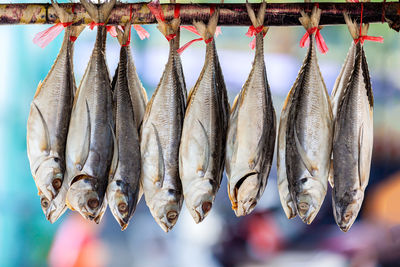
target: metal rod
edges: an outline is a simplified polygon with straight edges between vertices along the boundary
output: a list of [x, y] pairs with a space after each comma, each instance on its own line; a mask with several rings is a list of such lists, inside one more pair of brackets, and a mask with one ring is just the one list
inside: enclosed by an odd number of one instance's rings
[[[58, 21], [54, 8], [50, 4], [0, 4], [0, 24], [52, 24]], [[272, 3], [267, 5], [265, 20], [265, 25], [272, 26], [293, 26], [300, 25], [299, 21], [300, 11], [303, 10], [310, 13], [315, 3]], [[390, 27], [397, 31], [400, 29], [400, 2], [370, 3], [363, 3], [364, 7], [363, 20], [366, 23], [375, 23], [388, 22]], [[132, 19], [134, 24], [151, 24], [156, 23], [155, 18], [147, 7], [145, 3], [118, 3], [113, 10], [109, 19], [108, 24], [121, 24], [129, 21], [130, 7], [133, 11], [133, 17]], [[320, 25], [344, 24], [343, 12], [349, 13], [352, 18], [360, 20], [361, 3], [319, 3], [319, 7], [322, 11]], [[246, 9], [245, 4], [217, 4], [220, 9], [219, 25], [229, 26], [247, 26], [251, 25]], [[193, 20], [208, 21], [210, 14], [210, 4], [181, 4], [180, 15], [182, 24], [192, 24]], [[81, 4], [70, 4], [60, 4], [61, 7], [71, 11], [73, 5], [76, 16], [76, 24], [87, 24], [92, 21]], [[173, 18], [174, 8], [174, 4], [162, 4], [165, 16], [167, 20]]]

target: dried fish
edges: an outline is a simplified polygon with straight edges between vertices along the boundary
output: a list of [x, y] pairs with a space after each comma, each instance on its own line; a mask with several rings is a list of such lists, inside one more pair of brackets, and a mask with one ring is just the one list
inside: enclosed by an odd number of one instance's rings
[[345, 14], [346, 21], [352, 36], [355, 42], [350, 49], [354, 51], [352, 57], [347, 59], [353, 67], [348, 67], [348, 73], [351, 73], [348, 83], [341, 87], [341, 93], [336, 100], [338, 101], [333, 143], [333, 165], [334, 169], [332, 197], [335, 221], [343, 232], [348, 231], [354, 222], [359, 212], [364, 196], [364, 192], [368, 182], [369, 178], [373, 141], [373, 94], [371, 86], [369, 73], [362, 42], [359, 39], [360, 36], [366, 36], [369, 24], [363, 26], [360, 34], [357, 23], [351, 21], [351, 19]]
[[[73, 70], [73, 50], [74, 42], [69, 38], [73, 36], [77, 37], [83, 29], [83, 26], [67, 26], [65, 29], [64, 39], [58, 55], [51, 69], [43, 82], [39, 84], [36, 93], [32, 102], [27, 124], [27, 150], [31, 171], [38, 189], [42, 208], [48, 220], [53, 222], [65, 211], [63, 202], [57, 205], [52, 201], [59, 195], [65, 176], [65, 148], [74, 96], [76, 88]], [[74, 16], [61, 8], [54, 1], [53, 5], [61, 22], [65, 23], [73, 21]], [[64, 194], [61, 198], [65, 198]]]
[[98, 25], [97, 35], [95, 45], [86, 70], [76, 95], [72, 112], [67, 142], [66, 152], [68, 180], [68, 190], [66, 202], [69, 208], [76, 210], [85, 218], [99, 222], [106, 208], [107, 202], [104, 197], [108, 181], [109, 171], [114, 174], [116, 170], [110, 170], [113, 152], [113, 146], [115, 138], [113, 131], [114, 126], [112, 110], [112, 96], [110, 79], [105, 57], [105, 51], [107, 32], [103, 23], [107, 20], [117, 0], [108, 1], [98, 7], [87, 0], [80, 0], [91, 17]]
[[331, 163], [332, 141], [332, 112], [329, 97], [317, 63], [316, 52], [314, 41], [315, 35], [312, 30], [317, 30], [321, 12], [319, 8], [314, 8], [310, 17], [303, 12], [300, 21], [309, 34], [310, 39], [308, 52], [291, 93], [291, 103], [287, 106], [288, 110], [287, 118], [286, 133], [285, 161], [288, 183], [288, 188], [295, 205], [297, 213], [302, 220], [308, 224], [312, 222], [319, 210], [326, 194], [327, 184]]
[[246, 5], [254, 28], [261, 30], [256, 35], [256, 51], [251, 71], [248, 78], [241, 91], [237, 97], [233, 106], [228, 129], [226, 153], [226, 171], [228, 179], [228, 191], [229, 197], [232, 203], [232, 208], [235, 212], [237, 216], [243, 216], [251, 212], [255, 207], [265, 189], [272, 162], [274, 150], [276, 133], [276, 118], [270, 90], [267, 79], [264, 59], [263, 38], [268, 29], [267, 27], [263, 27], [266, 3], [263, 2], [258, 12], [257, 18], [249, 4]]
[[[116, 141], [115, 147], [116, 147], [113, 159], [112, 169], [115, 169], [115, 174], [110, 172], [110, 179], [106, 193], [108, 204], [113, 215], [118, 222], [123, 230], [128, 226], [129, 221], [135, 210], [139, 198], [141, 162], [140, 159], [140, 147], [138, 127], [136, 123], [135, 111], [141, 111], [141, 105], [135, 110], [131, 101], [128, 78], [129, 54], [130, 47], [125, 45], [129, 39], [130, 29], [131, 25], [128, 22], [123, 33], [118, 27], [117, 29], [119, 42], [121, 46], [120, 53], [120, 58], [115, 79], [115, 86], [113, 90], [114, 98], [114, 114]], [[136, 91], [141, 88], [134, 87], [131, 91]], [[139, 90], [138, 97], [144, 97]], [[141, 120], [140, 113], [137, 119]], [[143, 100], [138, 103], [143, 104]]]
[[[141, 160], [142, 164], [141, 181], [147, 206], [148, 206], [152, 215], [156, 221], [165, 232], [170, 231], [177, 221], [182, 205], [183, 200], [182, 187], [179, 175], [178, 154], [186, 102], [186, 87], [180, 57], [176, 50], [179, 46], [179, 36], [169, 40], [169, 55], [167, 63], [159, 84], [148, 105], [144, 116], [141, 135]], [[175, 36], [179, 30], [180, 22], [180, 18], [175, 18], [170, 22], [166, 22], [158, 19], [158, 28], [164, 36]]]
[[195, 221], [197, 223], [201, 222], [211, 209], [216, 194], [220, 186], [222, 178], [224, 166], [226, 138], [226, 134], [229, 118], [229, 105], [224, 81], [215, 45], [214, 35], [218, 20], [219, 13], [219, 9], [216, 9], [207, 26], [201, 22], [194, 22], [195, 27], [207, 44], [206, 49], [205, 63], [198, 79], [188, 98], [188, 104], [183, 127], [181, 144], [179, 152], [179, 168], [186, 205]]

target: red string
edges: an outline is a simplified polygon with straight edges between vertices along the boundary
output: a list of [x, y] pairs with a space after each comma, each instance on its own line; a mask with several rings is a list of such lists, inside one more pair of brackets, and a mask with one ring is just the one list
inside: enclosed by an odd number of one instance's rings
[[374, 42], [378, 42], [383, 43], [384, 39], [384, 38], [380, 36], [381, 37], [367, 36], [368, 35], [363, 36], [362, 33], [363, 15], [363, 3], [361, 3], [361, 14], [360, 23], [359, 34], [359, 38], [358, 38], [354, 40], [354, 41], [356, 45], [359, 41], [363, 45], [366, 40]]
[[210, 4], [210, 17], [215, 11], [215, 5], [214, 4]]
[[74, 14], [75, 12], [75, 5], [77, 4], [73, 3], [72, 4], [71, 12]]
[[158, 1], [154, 1], [147, 4], [147, 6], [158, 21], [165, 21], [165, 19], [160, 3]]
[[315, 33], [315, 35], [317, 46], [321, 53], [325, 54], [328, 50], [328, 48], [325, 41], [322, 36], [318, 27], [314, 27], [309, 29], [308, 29], [306, 33], [303, 36], [300, 41], [300, 47], [305, 47], [309, 42], [309, 36]]
[[[129, 26], [129, 29], [124, 29], [129, 31], [128, 39], [126, 43], [121, 46], [128, 46], [130, 45], [131, 37], [131, 29]], [[132, 5], [130, 5], [130, 19], [129, 21], [133, 20], [132, 19], [133, 13]]]
[[68, 22], [64, 23], [60, 22], [53, 26], [41, 32], [37, 33], [33, 39], [33, 43], [34, 43], [42, 48], [44, 48], [60, 34], [64, 28], [70, 26], [74, 22]]
[[[106, 24], [104, 23], [97, 23], [93, 21], [89, 24], [90, 31], [91, 30], [93, 30], [95, 26], [103, 26]], [[108, 31], [110, 28], [107, 28]]]
[[150, 35], [142, 26], [138, 25], [133, 25], [133, 27], [136, 31], [140, 39], [142, 40], [146, 38], [149, 38], [150, 36]]
[[70, 36], [70, 38], [69, 38], [71, 42], [75, 42], [77, 40], [77, 36]]
[[[257, 28], [252, 25], [253, 26], [250, 26], [246, 34], [245, 35], [249, 37], [253, 37], [254, 36], [253, 40], [249, 43], [250, 48], [253, 49], [255, 48], [256, 40], [255, 36], [259, 33], [263, 31], [264, 27], [263, 25], [262, 25], [258, 27]], [[263, 33], [263, 37], [265, 37], [265, 35], [267, 34]]]
[[174, 13], [174, 18], [179, 18], [180, 14], [180, 4], [176, 4], [175, 6]]

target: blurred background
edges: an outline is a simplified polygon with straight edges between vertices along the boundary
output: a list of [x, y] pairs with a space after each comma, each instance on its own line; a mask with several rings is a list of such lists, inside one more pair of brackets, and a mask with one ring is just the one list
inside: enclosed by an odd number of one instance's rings
[[[361, 212], [349, 232], [343, 234], [336, 225], [333, 217], [330, 188], [318, 216], [311, 225], [305, 225], [297, 218], [288, 221], [280, 205], [276, 181], [276, 162], [272, 168], [264, 195], [251, 215], [241, 218], [235, 218], [226, 190], [225, 176], [211, 212], [202, 224], [196, 225], [184, 205], [175, 228], [167, 234], [156, 224], [142, 199], [127, 229], [122, 232], [109, 210], [99, 225], [85, 221], [77, 213], [67, 212], [53, 225], [48, 222], [42, 212], [36, 187], [30, 172], [26, 149], [26, 126], [30, 105], [39, 82], [44, 79], [56, 57], [62, 41], [63, 33], [43, 49], [31, 43], [35, 34], [49, 27], [45, 25], [7, 26], [0, 27], [0, 120], [0, 266], [216, 266], [400, 266], [400, 64], [400, 36], [385, 24], [372, 24], [368, 35], [385, 37], [384, 43], [365, 42], [365, 47], [375, 99], [374, 114], [374, 146], [370, 180]], [[279, 116], [285, 97], [295, 80], [307, 50], [299, 47], [299, 42], [305, 31], [302, 27], [272, 27], [265, 38], [265, 58], [269, 83], [272, 91], [275, 109]], [[215, 40], [231, 104], [249, 74], [254, 53], [249, 47], [250, 38], [245, 36], [248, 27], [222, 27], [222, 34]], [[142, 41], [132, 32], [132, 49], [137, 70], [150, 98], [160, 78], [168, 56], [168, 43], [152, 24], [143, 26], [151, 34], [150, 38]], [[330, 50], [326, 55], [318, 54], [318, 61], [329, 92], [332, 88], [352, 41], [346, 26], [327, 26], [321, 32]], [[183, 53], [182, 60], [188, 90], [194, 85], [202, 68], [205, 52], [204, 42], [194, 44]], [[74, 68], [77, 84], [82, 77], [93, 47], [96, 31], [85, 30], [75, 43]], [[118, 41], [108, 35], [106, 59], [112, 76], [118, 63], [119, 47]], [[181, 45], [197, 36], [183, 29], [181, 36]]]

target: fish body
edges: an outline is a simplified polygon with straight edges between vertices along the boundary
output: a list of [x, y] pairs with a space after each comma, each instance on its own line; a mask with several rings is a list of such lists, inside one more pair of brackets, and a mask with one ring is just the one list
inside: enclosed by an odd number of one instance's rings
[[[142, 164], [141, 181], [146, 203], [149, 208], [152, 215], [161, 228], [166, 232], [172, 229], [178, 218], [182, 205], [183, 200], [182, 187], [179, 175], [178, 154], [185, 111], [186, 97], [186, 87], [182, 70], [180, 57], [176, 50], [179, 39], [175, 38], [169, 41], [170, 50], [168, 60], [160, 81], [156, 90], [147, 106], [143, 121], [141, 133], [141, 160]], [[175, 19], [169, 24], [165, 24], [171, 31], [176, 33], [179, 28], [179, 19]]]
[[[94, 48], [84, 75], [76, 95], [72, 112], [66, 151], [68, 179], [68, 190], [66, 200], [68, 207], [79, 212], [84, 217], [98, 223], [104, 213], [107, 203], [104, 198], [113, 154], [113, 146], [115, 137], [113, 131], [114, 127], [111, 83], [105, 57], [105, 49], [107, 33], [106, 27], [99, 24]], [[83, 0], [82, 3], [90, 15], [98, 24], [106, 21], [116, 1], [107, 2], [99, 7]]]
[[[192, 89], [189, 95], [187, 108], [182, 133], [182, 137], [179, 156], [179, 169], [182, 182], [186, 206], [197, 224], [201, 222], [209, 212], [221, 183], [224, 166], [225, 153], [226, 135], [229, 117], [229, 105], [224, 80], [219, 62], [214, 39], [206, 45], [206, 57], [204, 65], [200, 75], [195, 85]], [[207, 27], [201, 22], [194, 24], [204, 40], [206, 40], [213, 37], [218, 18], [218, 11], [215, 11]]]
[[[364, 192], [368, 183], [370, 170], [373, 142], [373, 94], [370, 82], [368, 67], [362, 44], [359, 42], [354, 45], [355, 49], [355, 59], [350, 79], [339, 101], [335, 123], [333, 146], [333, 169], [334, 167], [332, 198], [335, 220], [342, 231], [347, 232], [354, 222], [359, 212], [364, 196]], [[353, 27], [355, 32], [358, 29], [357, 24], [348, 24], [350, 29]], [[354, 39], [358, 38], [353, 36]]]
[[[226, 158], [226, 171], [228, 179], [228, 193], [232, 203], [232, 207], [237, 216], [242, 216], [251, 212], [264, 192], [272, 162], [274, 150], [276, 133], [276, 118], [271, 95], [267, 79], [264, 57], [263, 46], [263, 40], [264, 30], [256, 35], [256, 50], [252, 68], [250, 74], [233, 107], [230, 119], [227, 137]], [[263, 24], [265, 9], [265, 2], [259, 12], [259, 21], [253, 22], [254, 27], [256, 28]], [[257, 19], [254, 14], [252, 21]]]
[[[48, 220], [53, 222], [65, 211], [63, 201], [59, 205], [55, 205], [54, 200], [59, 194], [65, 177], [65, 149], [71, 112], [76, 88], [73, 69], [73, 50], [74, 42], [70, 40], [71, 36], [78, 36], [84, 27], [80, 27], [66, 26], [62, 45], [58, 55], [51, 69], [43, 82], [39, 84], [35, 95], [31, 105], [30, 112], [27, 123], [27, 150], [31, 171], [38, 189], [42, 208]], [[73, 16], [60, 9], [57, 4], [56, 10], [59, 17], [62, 22], [72, 21]], [[64, 200], [65, 195], [59, 197]]]
[[[298, 215], [305, 222], [309, 224], [313, 221], [321, 206], [326, 194], [328, 178], [331, 166], [332, 138], [333, 133], [332, 124], [332, 114], [329, 97], [322, 77], [319, 68], [316, 56], [316, 51], [314, 41], [314, 34], [310, 34], [310, 39], [308, 52], [298, 76], [298, 81], [293, 89], [293, 98], [288, 111], [286, 134], [286, 143], [285, 160], [288, 183], [288, 188], [295, 203]], [[315, 8], [310, 18], [304, 14], [302, 22], [306, 29], [318, 26], [320, 10]]]
[[114, 97], [114, 107], [116, 143], [116, 152], [113, 157], [113, 161], [116, 165], [114, 174], [110, 173], [110, 181], [107, 188], [107, 196], [108, 204], [112, 213], [124, 230], [128, 224], [130, 219], [134, 212], [139, 198], [140, 176], [141, 167], [140, 156], [140, 148], [139, 135], [135, 118], [134, 110], [130, 95], [127, 72], [129, 55], [128, 53], [129, 47], [121, 46], [119, 63], [115, 87], [113, 91]]

